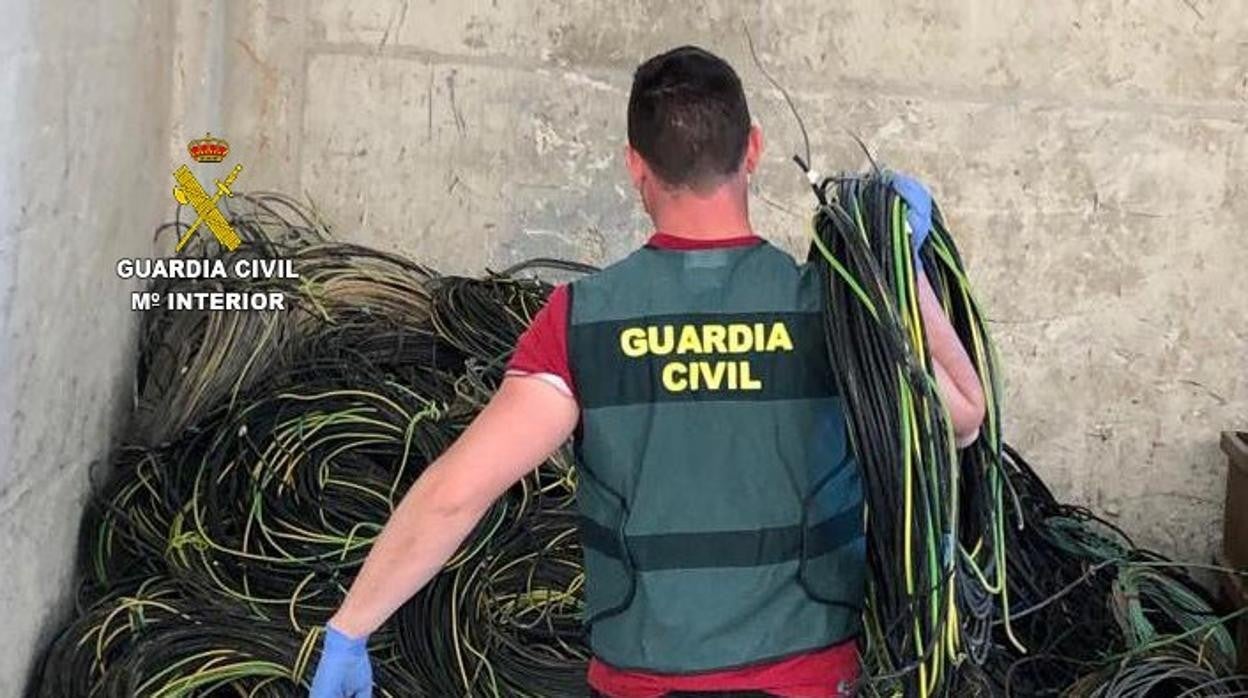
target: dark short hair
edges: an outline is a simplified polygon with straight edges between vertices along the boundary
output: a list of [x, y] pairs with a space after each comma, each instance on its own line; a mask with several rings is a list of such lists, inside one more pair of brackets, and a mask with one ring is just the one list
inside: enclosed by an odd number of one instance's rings
[[628, 107], [628, 142], [664, 182], [673, 186], [705, 189], [737, 171], [743, 159], [750, 129], [750, 114], [740, 78], [728, 63], [706, 50], [693, 46], [683, 46], [653, 57], [641, 64], [635, 72]]

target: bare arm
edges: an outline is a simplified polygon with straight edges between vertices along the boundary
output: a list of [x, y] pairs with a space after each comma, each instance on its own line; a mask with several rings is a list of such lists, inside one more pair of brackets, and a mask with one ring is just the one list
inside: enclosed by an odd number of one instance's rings
[[418, 591], [444, 566], [496, 498], [565, 443], [577, 424], [578, 412], [575, 400], [544, 381], [530, 377], [516, 376], [505, 379], [499, 391], [454, 444], [421, 474], [389, 519], [331, 624], [345, 634], [358, 637], [375, 631], [397, 608]]
[[966, 446], [974, 441], [985, 416], [985, 398], [980, 380], [968, 355], [953, 327], [946, 316], [925, 274], [919, 273], [919, 302], [940, 392], [951, 417], [956, 438], [959, 446]]

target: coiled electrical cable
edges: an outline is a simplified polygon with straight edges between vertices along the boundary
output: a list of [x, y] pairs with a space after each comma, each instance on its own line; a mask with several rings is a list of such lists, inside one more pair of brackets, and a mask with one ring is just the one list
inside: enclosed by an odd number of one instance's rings
[[[828, 351], [849, 415], [851, 442], [866, 483], [869, 580], [863, 652], [867, 676], [863, 691], [873, 695], [936, 696], [954, 695], [1239, 696], [1248, 684], [1233, 675], [1235, 646], [1224, 624], [1246, 611], [1218, 616], [1208, 595], [1178, 565], [1134, 545], [1121, 531], [1083, 509], [1060, 504], [1027, 463], [1001, 440], [1001, 384], [987, 327], [959, 253], [938, 206], [933, 209], [933, 233], [922, 248], [912, 253], [905, 200], [893, 189], [889, 173], [878, 168], [866, 173], [812, 179], [817, 202], [809, 258], [820, 267], [827, 285], [825, 329]], [[925, 273], [979, 374], [988, 407], [980, 438], [968, 448], [956, 449], [939, 393], [918, 305], [917, 278]]]
[[[144, 315], [132, 416], [96, 490], [83, 527], [82, 581], [75, 613], [45, 652], [27, 693], [36, 698], [306, 695], [326, 620], [336, 608], [383, 523], [422, 469], [459, 435], [501, 383], [506, 356], [551, 289], [527, 272], [582, 273], [586, 266], [542, 259], [476, 278], [446, 276], [401, 256], [337, 241], [315, 210], [280, 194], [254, 194], [233, 198], [226, 212], [245, 244], [230, 255], [292, 259], [298, 279], [153, 280], [158, 291], [204, 288], [282, 291], [288, 311], [229, 312], [152, 310]], [[902, 202], [876, 172], [818, 181], [811, 259], [822, 267], [828, 296], [824, 335], [849, 409], [851, 437], [867, 482], [870, 580], [864, 627], [865, 696], [973, 695], [1206, 698], [1247, 694], [1248, 684], [1231, 675], [1233, 643], [1211, 601], [1181, 566], [1135, 546], [1121, 531], [1084, 509], [1059, 503], [1030, 465], [1001, 440], [997, 362], [964, 265], [938, 209], [934, 234], [919, 254], [939, 299], [969, 351], [990, 400], [983, 436], [971, 449], [956, 450], [926, 352]], [[588, 650], [580, 621], [584, 583], [574, 504], [577, 476], [570, 449], [563, 449], [503, 495], [440, 574], [369, 639], [379, 696], [572, 698], [584, 696]], [[196, 239], [188, 253], [221, 259], [211, 240]], [[181, 237], [187, 224], [176, 221], [160, 232]]]

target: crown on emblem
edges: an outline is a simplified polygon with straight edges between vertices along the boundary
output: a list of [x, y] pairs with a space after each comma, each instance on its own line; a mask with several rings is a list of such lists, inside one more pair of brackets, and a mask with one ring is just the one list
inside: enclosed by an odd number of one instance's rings
[[229, 150], [229, 144], [223, 139], [213, 137], [207, 131], [204, 138], [193, 140], [188, 143], [187, 149], [191, 157], [196, 161], [202, 163], [214, 163], [221, 162], [226, 156]]

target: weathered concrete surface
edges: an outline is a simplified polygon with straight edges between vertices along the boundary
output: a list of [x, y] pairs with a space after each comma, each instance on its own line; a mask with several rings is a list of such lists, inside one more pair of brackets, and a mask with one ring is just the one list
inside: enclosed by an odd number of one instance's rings
[[1243, 425], [1248, 404], [1248, 319], [1241, 307], [1248, 250], [1241, 240], [1248, 152], [1248, 4], [1202, 0], [1025, 3], [978, 0], [963, 3], [794, 1], [764, 5], [744, 1], [590, 3], [559, 1], [473, 2], [267, 2], [228, 24], [227, 60], [231, 101], [224, 116], [234, 138], [264, 159], [263, 185], [307, 193], [339, 227], [342, 237], [400, 250], [452, 271], [475, 271], [543, 253], [602, 263], [620, 256], [647, 234], [621, 165], [625, 103], [633, 66], [652, 53], [683, 43], [699, 43], [730, 58], [742, 74], [771, 148], [755, 184], [758, 227], [796, 252], [803, 249], [809, 196], [789, 157], [802, 143], [787, 109], [751, 62], [742, 27], [749, 25], [765, 67], [791, 90], [811, 132], [818, 168], [861, 168], [865, 162], [846, 132], [858, 133], [882, 160], [925, 177], [952, 220], [992, 321], [1005, 368], [1008, 438], [1030, 456], [1061, 495], [1114, 517], [1146, 544], [1189, 559], [1207, 560], [1216, 546], [1224, 464], [1216, 446], [1218, 430]]
[[151, 254], [152, 227], [170, 210], [167, 132], [172, 27], [162, 3], [129, 3], [7, 2], [0, 25], [0, 261], [0, 493], [0, 558], [5, 564], [0, 593], [5, 628], [0, 635], [0, 696], [20, 696], [33, 655], [65, 618], [72, 596], [78, 525], [89, 486], [89, 467], [106, 457], [119, 418], [127, 407], [137, 318], [129, 311], [128, 286], [113, 274], [118, 257]]
[[698, 42], [731, 59], [743, 76], [770, 149], [754, 184], [758, 228], [796, 253], [804, 250], [810, 195], [789, 157], [802, 143], [790, 113], [753, 63], [741, 29], [750, 27], [763, 65], [791, 91], [811, 133], [815, 165], [825, 171], [862, 168], [865, 160], [847, 132], [858, 134], [880, 159], [930, 182], [956, 231], [990, 317], [1005, 369], [1007, 433], [1062, 496], [1110, 515], [1147, 545], [1184, 558], [1207, 560], [1216, 546], [1224, 465], [1216, 445], [1219, 430], [1244, 425], [1248, 409], [1248, 316], [1242, 310], [1248, 253], [1241, 230], [1248, 215], [1248, 4], [1214, 0], [971, 1], [956, 3], [789, 0], [764, 4], [745, 0], [582, 2], [571, 0], [344, 0], [126, 4], [106, 9], [17, 1], [0, 30], [0, 87], [0, 374], [0, 551], [11, 567], [0, 594], [7, 621], [0, 670], [0, 695], [16, 694], [41, 628], [64, 607], [88, 462], [104, 455], [128, 385], [134, 322], [110, 266], [118, 256], [150, 253], [150, 228], [167, 214], [168, 171], [188, 141], [208, 129], [229, 139], [246, 189], [269, 188], [309, 196], [337, 226], [341, 237], [404, 252], [446, 270], [475, 272], [541, 254], [605, 263], [621, 256], [648, 234], [621, 167], [625, 103], [633, 66], [658, 50]]

